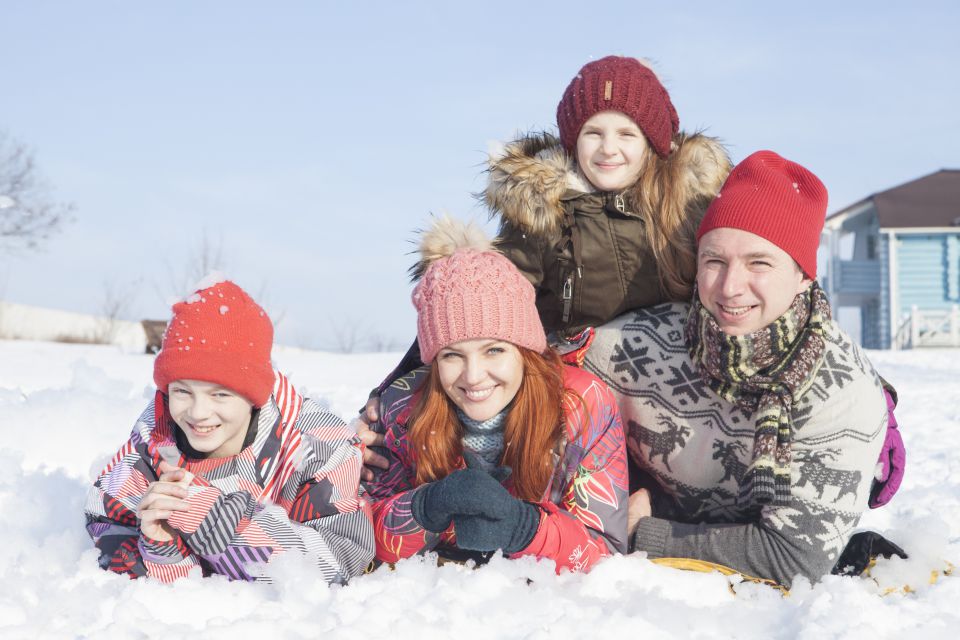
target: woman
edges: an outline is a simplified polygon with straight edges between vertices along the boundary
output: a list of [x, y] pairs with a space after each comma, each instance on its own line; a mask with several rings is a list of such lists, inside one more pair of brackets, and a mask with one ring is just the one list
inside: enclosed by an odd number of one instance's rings
[[422, 357], [430, 366], [425, 375], [414, 375], [408, 391], [385, 406], [383, 423], [390, 467], [367, 487], [377, 501], [373, 508], [378, 560], [392, 562], [436, 547], [486, 552], [500, 549], [510, 557], [529, 555], [555, 560], [558, 569], [587, 570], [601, 557], [626, 550], [626, 511], [627, 477], [623, 430], [611, 392], [590, 373], [564, 365], [548, 345], [536, 310], [534, 288], [502, 254], [496, 252], [478, 229], [443, 218], [423, 237], [421, 278], [413, 293]]

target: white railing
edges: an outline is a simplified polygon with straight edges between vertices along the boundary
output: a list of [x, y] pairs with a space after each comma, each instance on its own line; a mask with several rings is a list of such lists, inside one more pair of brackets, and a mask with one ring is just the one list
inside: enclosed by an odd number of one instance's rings
[[898, 349], [925, 347], [960, 347], [960, 306], [954, 304], [950, 310], [921, 310], [916, 306], [912, 306], [909, 315], [905, 317], [897, 329], [891, 348]]

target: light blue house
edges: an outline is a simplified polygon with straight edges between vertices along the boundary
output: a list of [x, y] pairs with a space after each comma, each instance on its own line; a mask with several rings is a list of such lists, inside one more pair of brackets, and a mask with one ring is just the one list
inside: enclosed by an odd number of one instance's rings
[[868, 348], [892, 349], [926, 346], [960, 346], [960, 186], [960, 169], [940, 171], [868, 197], [828, 216], [821, 241], [821, 282], [836, 310], [841, 326]]

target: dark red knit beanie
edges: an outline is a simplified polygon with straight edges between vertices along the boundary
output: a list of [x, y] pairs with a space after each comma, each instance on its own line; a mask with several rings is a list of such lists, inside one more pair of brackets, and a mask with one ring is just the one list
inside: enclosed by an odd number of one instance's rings
[[786, 159], [771, 151], [758, 151], [746, 158], [731, 171], [719, 193], [708, 208], [696, 234], [697, 243], [708, 231], [725, 227], [739, 229], [753, 233], [780, 247], [797, 262], [807, 277], [817, 278], [817, 251], [825, 219], [828, 197], [826, 188], [814, 174], [802, 166]]
[[275, 380], [271, 359], [273, 340], [273, 328], [270, 319], [261, 307], [233, 282], [224, 281], [198, 291], [184, 301], [176, 303], [154, 366], [154, 381], [161, 391], [166, 392], [169, 384], [177, 380], [196, 380], [215, 383], [237, 392], [259, 408], [270, 399]]
[[617, 56], [609, 56], [585, 65], [567, 87], [557, 109], [557, 119], [562, 145], [571, 154], [575, 154], [577, 137], [584, 123], [596, 113], [609, 110], [622, 112], [633, 120], [643, 132], [651, 146], [661, 158], [669, 155], [672, 138], [679, 130], [678, 116], [667, 92], [653, 71], [637, 59]]

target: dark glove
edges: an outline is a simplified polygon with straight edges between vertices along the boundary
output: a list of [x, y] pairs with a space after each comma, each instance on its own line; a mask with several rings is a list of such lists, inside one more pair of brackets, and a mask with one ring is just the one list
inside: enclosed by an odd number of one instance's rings
[[467, 468], [474, 469], [478, 469], [487, 473], [501, 484], [505, 483], [512, 473], [512, 469], [508, 466], [501, 466], [490, 467], [475, 453], [468, 450], [464, 450], [463, 457]]
[[479, 551], [493, 551], [501, 548], [506, 555], [519, 552], [528, 546], [538, 531], [541, 510], [533, 505], [510, 496], [513, 502], [508, 509], [508, 515], [496, 519], [482, 515], [454, 515], [453, 519], [457, 540], [457, 546], [463, 549]]
[[458, 546], [465, 549], [488, 551], [500, 548], [509, 553], [513, 553], [527, 546], [536, 532], [539, 521], [539, 509], [514, 497], [495, 479], [487, 473], [478, 469], [462, 469], [454, 472], [441, 480], [430, 483], [418, 489], [412, 500], [411, 509], [414, 519], [427, 530], [438, 533], [446, 530], [453, 520], [457, 537]]
[[444, 478], [421, 486], [414, 495], [411, 504], [412, 517], [425, 529], [437, 533], [445, 531], [449, 527], [454, 514], [483, 514], [488, 507], [485, 503], [488, 494], [497, 491], [506, 493], [505, 489], [487, 473], [477, 469], [461, 469], [453, 472]]
[[878, 533], [870, 531], [863, 531], [855, 534], [851, 537], [839, 558], [831, 573], [835, 575], [852, 576], [860, 576], [869, 565], [872, 559], [878, 557], [889, 558], [894, 555], [904, 559], [908, 557], [904, 550]]
[[881, 466], [879, 477], [875, 479], [872, 485], [868, 503], [871, 508], [878, 508], [888, 503], [899, 488], [903, 478], [905, 467], [905, 449], [894, 413], [894, 408], [896, 404], [896, 394], [885, 386], [884, 391], [886, 397], [888, 410], [888, 426], [878, 462]]

